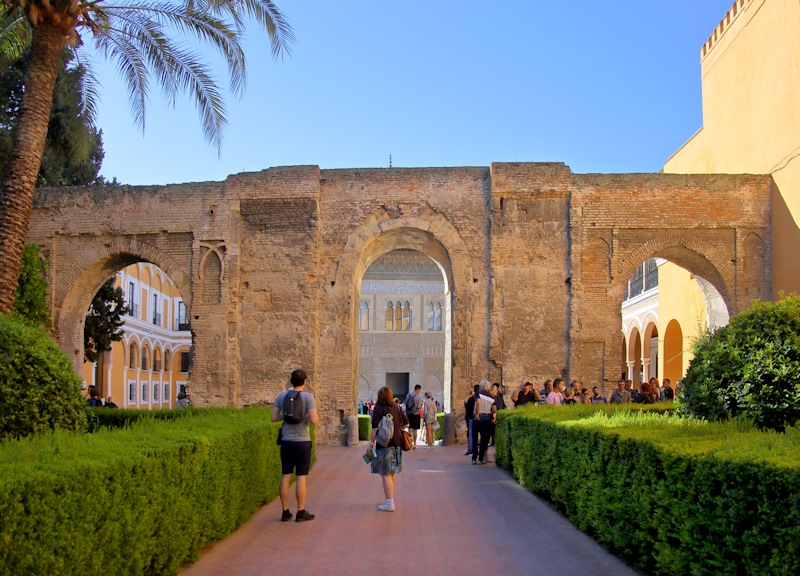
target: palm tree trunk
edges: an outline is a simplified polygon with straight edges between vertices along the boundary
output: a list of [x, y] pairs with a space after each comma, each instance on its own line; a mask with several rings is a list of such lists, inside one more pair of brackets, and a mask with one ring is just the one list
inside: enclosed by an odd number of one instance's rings
[[12, 151], [0, 196], [0, 312], [5, 313], [11, 311], [17, 290], [22, 254], [30, 220], [36, 182], [46, 138], [54, 88], [65, 38], [64, 31], [44, 24], [34, 27], [29, 65], [25, 80], [25, 92], [22, 100], [12, 147]]

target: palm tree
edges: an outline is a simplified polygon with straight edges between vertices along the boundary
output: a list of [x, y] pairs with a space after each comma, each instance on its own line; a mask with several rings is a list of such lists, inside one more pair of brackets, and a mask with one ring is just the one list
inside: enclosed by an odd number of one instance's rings
[[[204, 136], [219, 150], [226, 121], [222, 91], [212, 77], [209, 67], [192, 51], [173, 39], [188, 36], [198, 43], [209, 45], [222, 56], [228, 68], [231, 91], [241, 95], [246, 79], [246, 64], [241, 42], [246, 22], [253, 21], [268, 33], [274, 58], [288, 52], [294, 39], [291, 27], [273, 2], [265, 0], [183, 0], [182, 4], [171, 0], [121, 0], [119, 5], [107, 0], [0, 0], [6, 12], [0, 24], [0, 49], [8, 54], [21, 43], [14, 41], [14, 33], [24, 40], [24, 34], [30, 32], [31, 52], [12, 150], [0, 197], [0, 313], [11, 311], [17, 286], [22, 252], [31, 214], [36, 180], [46, 137], [51, 104], [62, 49], [68, 45], [83, 47], [85, 41], [92, 41], [98, 54], [115, 62], [128, 87], [135, 123], [145, 129], [145, 103], [153, 79], [170, 101], [174, 102], [180, 92], [189, 92], [199, 109]], [[92, 110], [90, 99], [85, 103], [90, 114]]]

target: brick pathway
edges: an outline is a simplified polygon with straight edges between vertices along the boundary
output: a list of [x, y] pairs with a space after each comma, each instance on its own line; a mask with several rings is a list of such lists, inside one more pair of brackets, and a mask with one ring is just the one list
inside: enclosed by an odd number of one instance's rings
[[[307, 508], [318, 517], [309, 523], [280, 522], [281, 507], [278, 499], [258, 511], [246, 525], [204, 553], [199, 561], [182, 572], [183, 576], [226, 575], [384, 575], [432, 574], [444, 576], [500, 574], [504, 576], [603, 575], [632, 575], [637, 574], [516, 483], [511, 476], [494, 465], [472, 466], [463, 445], [422, 449], [406, 453], [395, 496], [397, 510], [392, 513], [377, 511], [377, 505], [384, 501], [380, 477], [371, 473], [362, 459], [363, 449], [340, 447], [318, 447], [318, 461], [310, 473]], [[416, 568], [406, 562], [411, 550]]]

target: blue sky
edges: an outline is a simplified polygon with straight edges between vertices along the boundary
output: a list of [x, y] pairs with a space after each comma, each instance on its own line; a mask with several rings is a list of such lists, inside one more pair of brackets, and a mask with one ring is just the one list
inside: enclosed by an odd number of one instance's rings
[[180, 99], [174, 108], [166, 105], [157, 89], [151, 93], [145, 134], [134, 125], [124, 86], [111, 67], [100, 69], [101, 95], [97, 124], [104, 132], [105, 157], [101, 174], [127, 184], [160, 184], [224, 179], [230, 174], [279, 166], [310, 164], [326, 168], [387, 167], [390, 153], [394, 167], [483, 166], [505, 161], [554, 161], [566, 163], [575, 173], [658, 172], [666, 159], [702, 125], [699, 49], [728, 10], [733, 0], [606, 0], [518, 1], [392, 0], [277, 0], [277, 4], [292, 23], [297, 39], [292, 56], [276, 61], [271, 58], [266, 37], [255, 31], [247, 38], [248, 86], [243, 98], [228, 97], [228, 120], [221, 156], [203, 138], [197, 112], [189, 98]]

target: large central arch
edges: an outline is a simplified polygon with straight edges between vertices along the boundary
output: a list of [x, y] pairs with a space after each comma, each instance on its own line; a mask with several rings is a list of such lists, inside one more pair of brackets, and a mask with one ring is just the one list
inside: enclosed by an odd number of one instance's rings
[[[445, 317], [443, 323], [445, 333], [444, 376], [443, 381], [445, 410], [450, 412], [454, 397], [460, 390], [454, 390], [453, 367], [460, 367], [466, 374], [471, 371], [472, 352], [467, 352], [474, 337], [471, 326], [474, 306], [468, 304], [477, 296], [472, 278], [472, 267], [465, 244], [455, 227], [441, 214], [427, 207], [416, 206], [390, 211], [384, 208], [375, 212], [351, 236], [342, 254], [337, 271], [336, 287], [342, 282], [350, 305], [349, 326], [352, 335], [352, 390], [358, 389], [358, 315], [357, 309], [362, 279], [369, 266], [383, 255], [394, 250], [409, 249], [425, 254], [437, 264], [443, 276], [445, 287]], [[485, 333], [479, 341], [487, 342]]]

